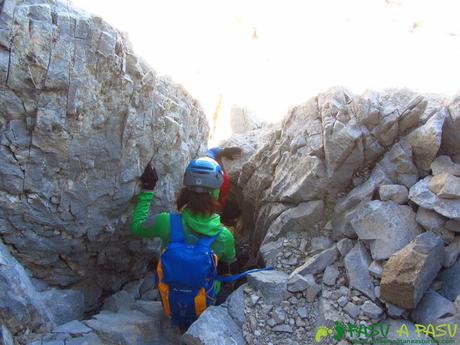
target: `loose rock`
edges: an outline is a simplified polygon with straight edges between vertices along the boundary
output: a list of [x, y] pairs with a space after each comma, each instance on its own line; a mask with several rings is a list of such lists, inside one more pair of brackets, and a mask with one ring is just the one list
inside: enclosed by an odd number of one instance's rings
[[380, 200], [385, 201], [393, 201], [399, 204], [403, 204], [407, 203], [408, 199], [408, 191], [407, 187], [400, 185], [383, 185], [378, 188], [380, 189], [379, 190]]
[[442, 266], [444, 259], [444, 253], [442, 240], [431, 232], [426, 232], [421, 234], [413, 241], [401, 250], [393, 255], [384, 266], [384, 269], [381, 281], [381, 298], [386, 301], [406, 309], [411, 309], [415, 308], [426, 290], [434, 279]]
[[369, 201], [358, 209], [356, 216], [352, 219], [351, 223], [359, 238], [363, 240], [371, 240], [370, 246], [372, 257], [377, 260], [389, 258], [393, 253], [402, 248], [419, 234], [421, 230], [415, 221], [415, 214], [409, 206], [400, 205], [390, 202], [376, 201]]
[[349, 287], [356, 289], [360, 291], [373, 300], [375, 300], [374, 287], [370, 277], [368, 268], [371, 262], [371, 259], [367, 250], [362, 242], [358, 241], [351, 251], [346, 255], [345, 260], [345, 266], [349, 283]]

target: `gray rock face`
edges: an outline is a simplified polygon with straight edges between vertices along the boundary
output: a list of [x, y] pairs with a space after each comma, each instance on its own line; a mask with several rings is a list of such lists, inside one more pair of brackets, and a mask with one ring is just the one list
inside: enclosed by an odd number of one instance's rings
[[448, 109], [448, 114], [442, 136], [442, 144], [441, 148], [443, 152], [453, 158], [456, 162], [460, 162], [460, 148], [458, 147], [458, 143], [460, 139], [460, 95], [458, 94], [449, 102]]
[[379, 191], [380, 199], [383, 201], [393, 201], [399, 204], [405, 204], [408, 200], [408, 191], [407, 187], [400, 185], [383, 185], [379, 187]]
[[276, 303], [281, 301], [286, 298], [289, 294], [287, 290], [288, 275], [282, 272], [273, 270], [271, 271], [264, 271], [252, 273], [248, 275], [247, 280], [249, 286], [260, 291], [268, 303]]
[[436, 158], [431, 164], [432, 174], [435, 175], [446, 173], [456, 176], [460, 176], [460, 164], [457, 164], [453, 162], [449, 156], [444, 156], [444, 155]]
[[411, 318], [416, 322], [422, 324], [428, 324], [438, 319], [454, 315], [456, 313], [456, 309], [454, 303], [432, 290], [428, 290], [424, 295], [417, 307], [411, 314]]
[[441, 198], [452, 199], [460, 199], [460, 178], [450, 174], [446, 173], [441, 173], [441, 174], [433, 176], [429, 184], [430, 190], [435, 193]]
[[415, 214], [410, 207], [396, 204], [392, 202], [384, 202], [376, 200], [362, 205], [357, 211], [354, 217], [351, 221], [351, 225], [361, 240], [369, 240], [372, 257], [377, 260], [385, 259], [391, 256], [393, 253], [402, 248], [418, 235], [421, 231], [415, 220]]
[[460, 233], [460, 222], [458, 221], [450, 220], [445, 223], [445, 228], [450, 231], [458, 233]]
[[454, 241], [444, 248], [444, 253], [445, 251], [443, 266], [447, 268], [450, 267], [455, 264], [459, 255], [460, 255], [460, 237], [456, 237]]
[[92, 329], [89, 328], [81, 322], [76, 320], [73, 320], [56, 328], [51, 332], [56, 333], [68, 333], [72, 335], [76, 335], [88, 333], [92, 332]]
[[311, 201], [299, 204], [298, 206], [288, 209], [279, 215], [272, 223], [267, 231], [267, 235], [264, 241], [272, 241], [277, 239], [281, 234], [285, 234], [288, 232], [298, 232], [307, 230], [310, 228], [322, 218], [323, 214], [324, 204], [322, 200], [318, 201]]
[[81, 291], [67, 289], [63, 290], [53, 288], [42, 293], [39, 295], [44, 306], [51, 314], [54, 322], [59, 325], [76, 319], [82, 319], [84, 314], [85, 306], [84, 296]]
[[371, 259], [369, 254], [363, 243], [360, 241], [358, 241], [350, 252], [346, 256], [344, 260], [346, 270], [350, 288], [354, 288], [360, 291], [374, 301], [376, 297], [374, 291], [374, 287], [370, 276], [368, 268], [371, 263]]
[[339, 275], [339, 271], [333, 266], [329, 266], [325, 269], [323, 277], [323, 283], [327, 285], [331, 286], [335, 285], [337, 278]]
[[369, 301], [365, 301], [361, 307], [360, 308], [360, 309], [364, 314], [365, 315], [373, 319], [378, 319], [382, 316], [383, 312], [383, 311], [380, 307], [373, 303]]
[[327, 266], [331, 264], [337, 259], [338, 255], [338, 251], [335, 245], [323, 251], [308, 258], [305, 263], [294, 270], [291, 274], [291, 276], [298, 274], [302, 275], [311, 274], [316, 274], [322, 272]]
[[227, 300], [227, 309], [229, 314], [240, 328], [241, 328], [244, 323], [246, 319], [244, 311], [244, 305], [245, 307], [244, 298], [244, 294], [243, 290], [246, 285], [242, 285], [229, 296]]
[[409, 199], [410, 199], [423, 208], [433, 210], [442, 215], [448, 218], [456, 220], [460, 220], [460, 199], [445, 199], [439, 197], [429, 189], [429, 185], [432, 178], [433, 177], [429, 176], [421, 180], [410, 189], [409, 194]]
[[425, 230], [434, 232], [438, 232], [445, 225], [446, 219], [442, 216], [435, 212], [431, 210], [426, 209], [420, 206], [417, 211], [416, 218], [417, 223], [421, 225]]
[[439, 278], [442, 282], [442, 287], [440, 293], [448, 299], [454, 301], [459, 294], [460, 296], [460, 260], [456, 260], [458, 261], [451, 267], [443, 271], [439, 274]]
[[228, 313], [226, 309], [220, 306], [217, 307], [211, 306], [202, 314], [198, 320], [194, 322], [183, 336], [182, 341], [187, 345], [244, 345], [245, 343], [243, 336], [242, 331]]
[[439, 150], [441, 145], [442, 131], [447, 112], [444, 108], [428, 120], [425, 124], [412, 132], [407, 136], [407, 140], [412, 148], [414, 160], [415, 163], [418, 168], [426, 171], [430, 171], [431, 164]]
[[337, 247], [339, 251], [342, 256], [346, 256], [347, 253], [353, 248], [354, 244], [352, 240], [347, 238], [343, 238], [345, 239], [341, 239], [337, 244]]
[[14, 341], [12, 336], [9, 330], [3, 325], [2, 325], [0, 329], [0, 343], [2, 343], [2, 345], [14, 345]]
[[23, 332], [27, 330], [36, 331], [45, 331], [51, 327], [53, 318], [51, 314], [45, 307], [41, 301], [40, 294], [36, 291], [24, 269], [11, 255], [7, 247], [0, 241], [0, 319], [11, 332], [16, 333]]
[[430, 232], [426, 232], [421, 234], [413, 241], [401, 250], [394, 254], [385, 265], [381, 281], [381, 298], [386, 301], [406, 309], [414, 309], [422, 297], [424, 293], [436, 276], [442, 266], [444, 259], [443, 241], [437, 236]]
[[112, 344], [118, 344], [125, 345], [150, 342], [153, 343], [161, 340], [161, 333], [160, 335], [162, 314], [158, 314], [156, 318], [150, 317], [138, 311], [133, 310], [116, 313], [101, 313], [97, 315], [90, 320], [84, 323], [95, 332], [101, 339], [103, 343]]
[[289, 277], [287, 287], [289, 292], [299, 292], [303, 291], [312, 286], [317, 284], [316, 283], [314, 277], [310, 274], [303, 276], [299, 274], [294, 274]]
[[134, 55], [129, 43], [122, 34], [100, 19], [73, 8], [66, 2], [46, 0], [26, 0], [21, 2], [5, 1], [0, 14], [1, 47], [0, 51], [0, 78], [3, 82], [0, 88], [0, 236], [7, 245], [15, 248], [15, 257], [39, 278], [54, 286], [80, 288], [89, 294], [88, 290], [116, 289], [134, 275], [142, 274], [154, 248], [130, 236], [127, 227], [130, 202], [138, 190], [136, 182], [147, 162], [153, 159], [160, 178], [156, 201], [160, 209], [172, 208], [176, 191], [181, 183], [183, 170], [189, 160], [205, 149], [209, 128], [199, 105], [182, 88], [156, 76], [154, 71]]
[[333, 244], [330, 238], [326, 236], [319, 236], [311, 239], [311, 247], [310, 245], [311, 250], [316, 251], [322, 251], [327, 249], [331, 247]]
[[376, 277], [380, 278], [381, 277], [383, 272], [383, 268], [381, 264], [376, 261], [374, 261], [369, 265], [369, 269], [370, 273]]
[[124, 290], [121, 291], [116, 293], [109, 297], [104, 301], [103, 310], [107, 310], [113, 312], [117, 312], [129, 310], [134, 303], [135, 302], [134, 298], [130, 295]]

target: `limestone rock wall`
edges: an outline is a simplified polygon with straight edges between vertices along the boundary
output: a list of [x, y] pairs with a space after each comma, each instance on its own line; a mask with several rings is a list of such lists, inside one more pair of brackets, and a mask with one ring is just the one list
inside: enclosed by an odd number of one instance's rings
[[160, 177], [156, 202], [160, 210], [173, 208], [176, 193], [182, 181], [182, 175], [187, 162], [205, 149], [209, 128], [199, 104], [181, 87], [160, 77], [143, 61], [134, 54], [129, 42], [121, 33], [101, 19], [74, 8], [67, 2], [48, 0], [3, 0], [0, 4], [0, 237], [15, 257], [36, 277], [56, 287], [75, 287], [85, 291], [87, 309], [93, 307], [103, 290], [118, 290], [122, 283], [143, 273], [147, 263], [152, 257], [154, 247], [129, 235], [128, 227], [130, 203], [138, 190], [137, 180], [147, 163], [152, 159]]
[[[441, 147], [443, 125], [446, 118], [451, 116], [441, 97], [419, 95], [408, 90], [388, 90], [381, 93], [369, 91], [359, 96], [339, 87], [320, 94], [305, 103], [290, 110], [280, 128], [272, 130], [271, 137], [243, 166], [237, 185], [242, 192], [246, 223], [254, 226], [253, 240], [257, 244], [263, 243], [268, 227], [285, 211], [306, 202], [323, 202], [321, 209], [317, 209], [314, 217], [323, 220], [307, 230], [313, 233], [322, 229], [327, 221], [359, 203], [365, 193], [369, 201], [377, 186], [384, 184], [400, 184], [409, 188], [430, 171], [430, 165]], [[359, 186], [358, 190], [345, 198], [346, 194]]]

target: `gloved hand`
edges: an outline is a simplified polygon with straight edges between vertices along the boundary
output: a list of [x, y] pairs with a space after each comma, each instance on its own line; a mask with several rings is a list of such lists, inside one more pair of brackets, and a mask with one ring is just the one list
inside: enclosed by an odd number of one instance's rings
[[151, 167], [153, 166], [149, 163], [146, 167], [143, 173], [140, 178], [143, 188], [143, 189], [148, 190], [154, 190], [155, 187], [158, 180], [158, 177], [155, 169]]
[[242, 151], [242, 149], [238, 147], [227, 147], [229, 148], [225, 148], [220, 152], [219, 156], [221, 157], [224, 157], [230, 160], [232, 160], [241, 155]]

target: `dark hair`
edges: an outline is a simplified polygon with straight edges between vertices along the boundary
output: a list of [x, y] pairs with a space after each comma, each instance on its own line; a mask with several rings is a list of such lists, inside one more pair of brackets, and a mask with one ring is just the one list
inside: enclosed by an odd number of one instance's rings
[[186, 187], [183, 187], [180, 192], [176, 202], [177, 208], [180, 212], [185, 205], [193, 214], [199, 214], [209, 216], [220, 211], [221, 207], [220, 203], [208, 192], [201, 193], [197, 192], [191, 190]]

